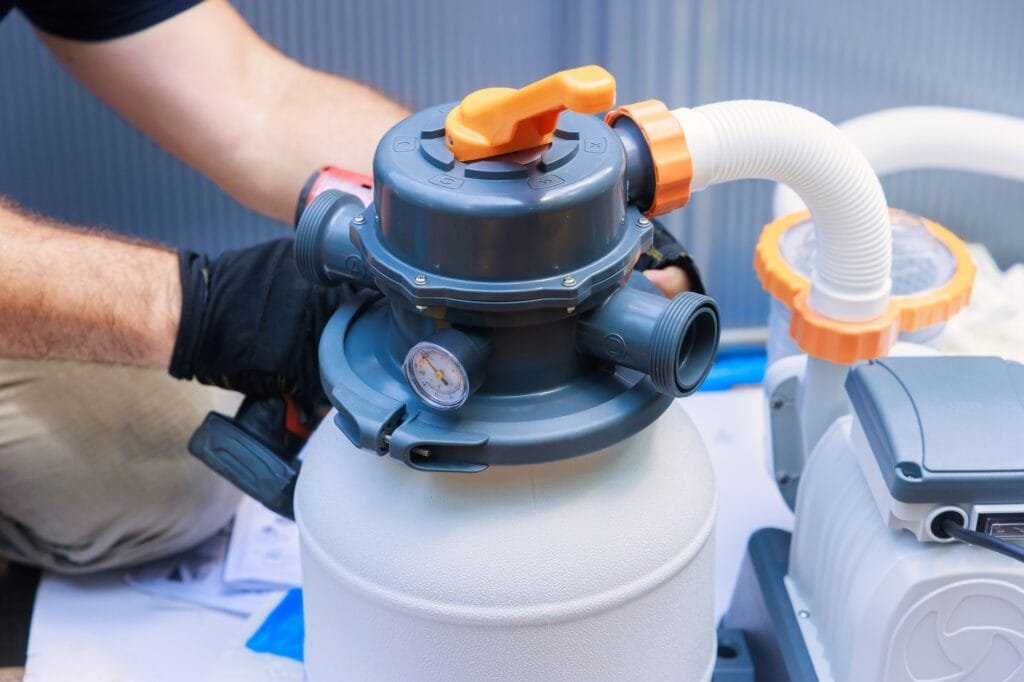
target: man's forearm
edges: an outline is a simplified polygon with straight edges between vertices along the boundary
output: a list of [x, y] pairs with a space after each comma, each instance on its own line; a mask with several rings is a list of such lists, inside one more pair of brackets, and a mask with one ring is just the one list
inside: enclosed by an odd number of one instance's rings
[[167, 368], [173, 347], [182, 303], [177, 254], [168, 250], [132, 243], [85, 231], [66, 229], [37, 217], [25, 215], [0, 202], [0, 357], [63, 359], [139, 365]]
[[289, 223], [295, 211], [295, 203], [303, 184], [316, 167], [332, 165], [369, 175], [372, 171], [372, 161], [377, 143], [387, 130], [410, 112], [367, 86], [310, 69], [288, 60], [278, 67], [282, 69], [281, 82], [286, 86], [275, 106], [265, 111], [261, 144], [245, 144], [240, 150], [239, 167], [247, 170], [239, 175], [240, 184], [232, 193], [253, 208]]
[[43, 35], [48, 46], [67, 69], [119, 113], [177, 157], [201, 171], [240, 202], [264, 214], [290, 223], [302, 184], [315, 168], [330, 164], [369, 174], [376, 143], [385, 131], [408, 113], [404, 108], [374, 90], [352, 81], [312, 70], [283, 55], [260, 37], [225, 0], [207, 0], [153, 27], [122, 38], [92, 44]]

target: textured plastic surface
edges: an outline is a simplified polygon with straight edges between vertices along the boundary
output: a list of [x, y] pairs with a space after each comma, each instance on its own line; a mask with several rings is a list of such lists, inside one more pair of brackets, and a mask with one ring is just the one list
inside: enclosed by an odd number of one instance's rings
[[[820, 650], [813, 654], [821, 679], [839, 682], [918, 682], [942, 679], [951, 682], [1013, 680], [1019, 676], [1024, 653], [1024, 564], [984, 549], [958, 544], [921, 543], [909, 532], [884, 527], [850, 442], [851, 418], [839, 419], [811, 455], [801, 481], [787, 578], [792, 596], [808, 614], [799, 620], [806, 641]], [[981, 454], [982, 447], [971, 446], [970, 455]]]
[[853, 367], [846, 380], [847, 391], [892, 497], [902, 502], [991, 503], [1020, 502], [1024, 496], [1024, 466], [1019, 449], [1024, 441], [1024, 365], [992, 357], [946, 357], [886, 358]]
[[301, 541], [306, 623], [306, 672], [311, 682], [323, 682], [343, 677], [360, 680], [598, 680], [651, 679], [709, 680], [716, 660], [713, 597], [713, 524], [715, 504], [714, 475], [698, 432], [677, 403], [665, 416], [632, 438], [583, 458], [519, 467], [492, 467], [476, 475], [424, 474], [389, 459], [378, 459], [357, 450], [326, 420], [309, 441], [295, 501]]

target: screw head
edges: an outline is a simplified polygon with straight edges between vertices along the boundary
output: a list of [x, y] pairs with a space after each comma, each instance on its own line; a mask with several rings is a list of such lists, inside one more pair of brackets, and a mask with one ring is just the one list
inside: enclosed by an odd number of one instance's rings
[[427, 277], [421, 274], [422, 275], [417, 275], [414, 280], [417, 285], [423, 285], [427, 283]]
[[575, 278], [571, 276], [565, 276], [562, 281], [563, 286], [568, 287], [575, 286], [576, 282]]
[[365, 223], [365, 218], [361, 213], [353, 218], [352, 222], [357, 225], [361, 225]]
[[784, 401], [780, 398], [773, 398], [770, 404], [771, 409], [778, 410], [782, 409], [785, 405]]
[[647, 217], [643, 216], [641, 216], [637, 221], [637, 225], [644, 227], [648, 226], [652, 223], [651, 222]]
[[807, 619], [811, 616], [810, 615], [809, 611], [805, 610], [799, 610], [798, 612], [798, 616], [802, 619]]

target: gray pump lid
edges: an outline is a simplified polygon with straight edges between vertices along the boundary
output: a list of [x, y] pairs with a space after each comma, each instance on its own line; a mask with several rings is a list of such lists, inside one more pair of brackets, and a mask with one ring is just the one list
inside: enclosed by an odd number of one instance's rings
[[885, 358], [853, 366], [846, 380], [846, 389], [892, 497], [903, 502], [990, 503], [1024, 502], [1024, 365], [994, 357], [937, 356]]

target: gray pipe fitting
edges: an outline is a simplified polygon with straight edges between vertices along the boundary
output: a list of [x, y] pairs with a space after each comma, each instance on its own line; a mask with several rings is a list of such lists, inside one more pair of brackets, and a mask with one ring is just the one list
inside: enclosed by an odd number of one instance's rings
[[716, 302], [710, 297], [686, 291], [669, 300], [661, 296], [626, 287], [613, 294], [600, 308], [581, 316], [577, 331], [577, 346], [581, 352], [648, 374], [659, 392], [676, 397], [686, 396], [695, 391], [705, 379], [715, 359], [719, 338], [719, 315]]
[[294, 248], [297, 267], [303, 276], [315, 283], [328, 286], [335, 286], [347, 281], [362, 286], [374, 286], [373, 279], [359, 250], [352, 243], [349, 235], [351, 221], [365, 210], [361, 200], [353, 195], [337, 190], [327, 190], [319, 195], [304, 209], [298, 222]]

